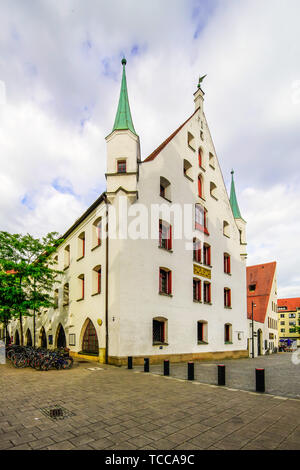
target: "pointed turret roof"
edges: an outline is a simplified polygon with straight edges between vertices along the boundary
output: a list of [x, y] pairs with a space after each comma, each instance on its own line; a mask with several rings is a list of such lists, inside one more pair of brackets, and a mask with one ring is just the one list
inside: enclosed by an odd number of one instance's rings
[[242, 219], [242, 217], [239, 208], [236, 195], [235, 188], [234, 180], [233, 175], [234, 175], [234, 171], [232, 169], [231, 173], [232, 177], [231, 183], [230, 200], [230, 202], [233, 214], [235, 219]]
[[124, 57], [121, 62], [123, 66], [123, 70], [120, 95], [118, 107], [116, 116], [113, 128], [113, 131], [118, 130], [126, 130], [128, 129], [136, 135], [131, 115], [128, 97], [126, 77], [125, 68], [127, 62]]

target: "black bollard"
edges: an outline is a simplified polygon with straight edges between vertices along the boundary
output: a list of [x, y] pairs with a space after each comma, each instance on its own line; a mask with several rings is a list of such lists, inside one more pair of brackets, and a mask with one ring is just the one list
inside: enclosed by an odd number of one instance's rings
[[128, 357], [128, 369], [132, 369], [133, 367], [133, 358], [132, 357]]
[[149, 372], [149, 358], [144, 358], [144, 372]]
[[188, 380], [194, 380], [194, 362], [188, 362]]
[[223, 365], [218, 365], [218, 385], [221, 386], [225, 386], [225, 365], [221, 364]]
[[164, 360], [164, 376], [169, 376], [169, 360]]
[[260, 368], [256, 368], [256, 392], [264, 393], [265, 391], [265, 369]]

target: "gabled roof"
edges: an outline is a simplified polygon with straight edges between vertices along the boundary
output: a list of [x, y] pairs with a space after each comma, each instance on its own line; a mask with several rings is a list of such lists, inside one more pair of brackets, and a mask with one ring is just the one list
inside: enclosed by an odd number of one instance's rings
[[278, 299], [277, 302], [278, 307], [287, 307], [286, 310], [287, 311], [296, 311], [298, 307], [299, 309], [300, 307], [300, 298], [289, 298], [285, 299]]
[[199, 109], [198, 107], [191, 116], [181, 125], [158, 147], [142, 162], [145, 162], [150, 161], [155, 159], [156, 157], [166, 146], [178, 133], [184, 126], [196, 113]]
[[125, 67], [126, 63], [127, 63], [125, 58], [122, 59], [123, 70], [121, 86], [119, 101], [118, 105], [117, 112], [113, 128], [113, 131], [118, 130], [126, 130], [128, 129], [136, 135], [134, 127], [130, 110], [128, 95], [126, 78]]
[[[276, 269], [276, 262], [266, 263], [247, 267], [247, 316], [250, 320], [252, 317], [252, 301], [256, 305], [253, 310], [253, 316], [255, 321], [262, 323], [264, 323], [266, 315], [273, 281]], [[249, 291], [249, 285], [255, 285], [255, 291]]]

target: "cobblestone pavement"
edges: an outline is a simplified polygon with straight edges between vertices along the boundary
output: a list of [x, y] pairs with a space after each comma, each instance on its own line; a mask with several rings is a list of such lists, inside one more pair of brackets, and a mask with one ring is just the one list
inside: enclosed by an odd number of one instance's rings
[[[40, 372], [30, 369], [16, 369], [10, 364], [0, 366], [0, 449], [64, 449], [110, 449], [117, 450], [152, 449], [183, 450], [214, 449], [279, 449], [300, 450], [300, 400], [228, 389], [174, 378], [166, 378], [156, 375], [94, 363], [75, 363], [72, 370]], [[54, 421], [44, 415], [39, 409], [59, 404], [74, 414], [61, 421]]]
[[[265, 356], [261, 356], [254, 359], [250, 358], [214, 361], [202, 361], [194, 364], [195, 374], [195, 380], [202, 383], [217, 384], [217, 364], [225, 364], [226, 368], [226, 386], [238, 389], [255, 391], [255, 368], [265, 368], [265, 380], [266, 392], [272, 394], [292, 398], [300, 398], [300, 350], [296, 356], [299, 361], [299, 365], [292, 363], [292, 353], [282, 353]], [[180, 364], [170, 364], [170, 375], [177, 378], [187, 379], [187, 363]], [[150, 372], [162, 375], [164, 370], [162, 365], [151, 365]], [[143, 367], [135, 367], [135, 370], [143, 370]]]

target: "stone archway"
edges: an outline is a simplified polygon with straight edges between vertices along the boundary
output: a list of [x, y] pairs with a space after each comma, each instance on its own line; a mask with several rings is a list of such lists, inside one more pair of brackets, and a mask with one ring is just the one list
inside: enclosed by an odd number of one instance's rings
[[83, 326], [82, 333], [82, 352], [88, 354], [99, 355], [99, 347], [98, 338], [96, 330], [92, 321], [88, 318]]
[[28, 328], [26, 332], [25, 339], [26, 337], [26, 346], [32, 346], [33, 342], [32, 344], [32, 337], [30, 329]]
[[20, 345], [20, 337], [19, 332], [20, 331], [16, 330], [14, 340], [14, 344], [16, 345]]
[[65, 348], [66, 346], [66, 339], [65, 332], [63, 327], [60, 323], [57, 329], [56, 336], [56, 341], [55, 343], [57, 348]]
[[47, 338], [46, 333], [44, 327], [42, 327], [40, 331], [40, 347], [45, 348], [47, 348]]

